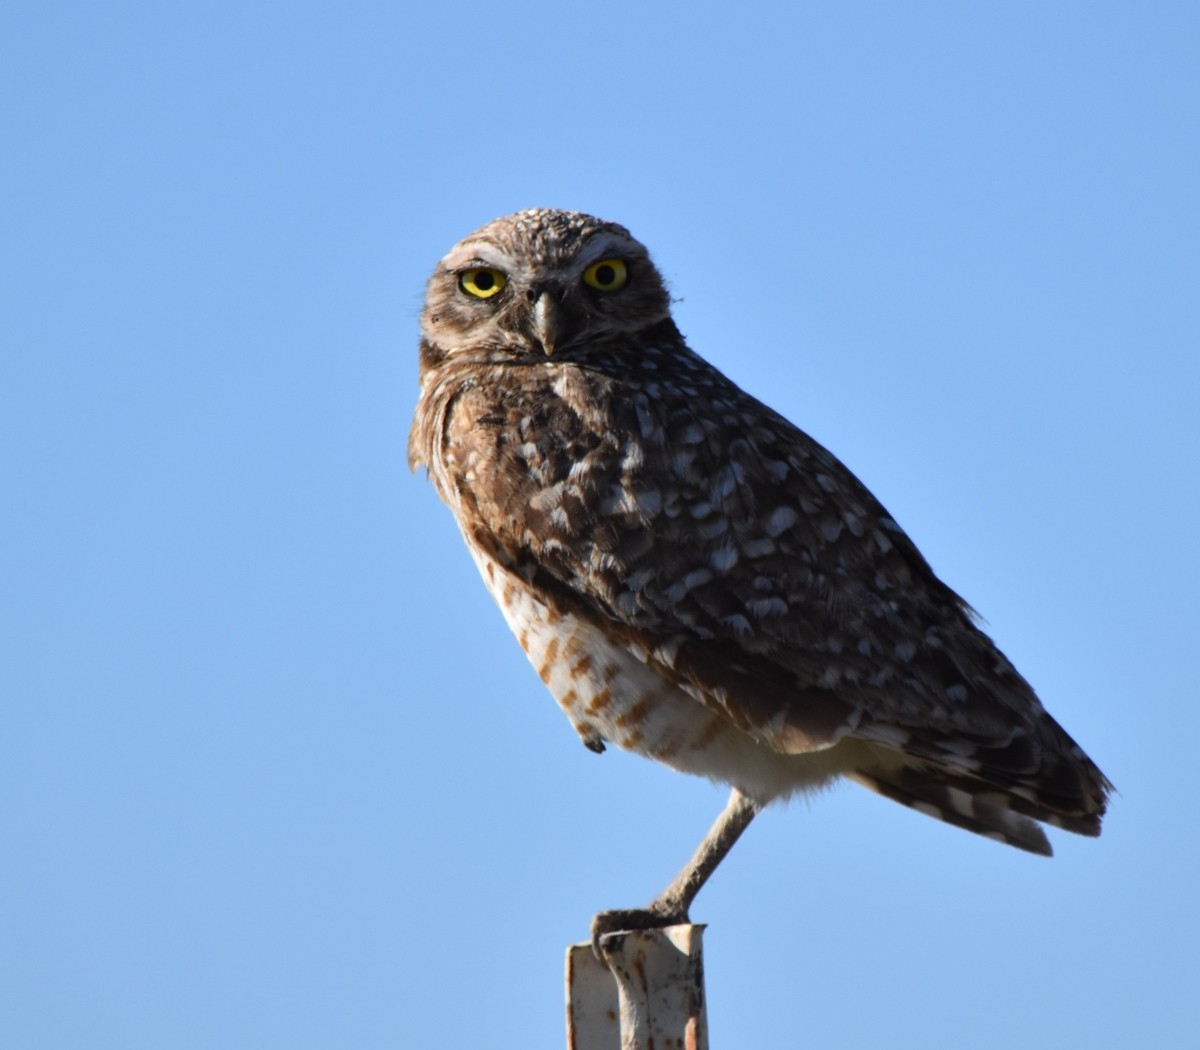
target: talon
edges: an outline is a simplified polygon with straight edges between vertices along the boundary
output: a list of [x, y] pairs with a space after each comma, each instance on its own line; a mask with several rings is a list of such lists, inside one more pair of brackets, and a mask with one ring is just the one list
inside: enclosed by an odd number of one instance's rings
[[591, 924], [591, 941], [595, 957], [602, 963], [606, 963], [604, 950], [601, 943], [604, 938], [612, 934], [657, 929], [690, 922], [686, 911], [666, 906], [656, 906], [657, 902], [646, 909], [622, 909], [605, 911], [595, 914]]

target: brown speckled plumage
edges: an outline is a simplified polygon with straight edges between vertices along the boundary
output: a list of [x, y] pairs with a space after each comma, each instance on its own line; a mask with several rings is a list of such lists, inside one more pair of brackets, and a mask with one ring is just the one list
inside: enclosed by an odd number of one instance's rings
[[[422, 318], [421, 395], [410, 439], [410, 463], [427, 467], [516, 636], [588, 747], [599, 751], [608, 742], [734, 786], [750, 809], [841, 775], [946, 821], [1035, 852], [1051, 852], [1037, 821], [1097, 835], [1110, 785], [977, 624], [965, 603], [936, 577], [911, 541], [855, 476], [814, 440], [743, 391], [687, 347], [670, 317], [667, 292], [645, 249], [620, 226], [577, 213], [535, 210], [496, 220], [458, 244], [433, 272]], [[625, 265], [628, 283], [611, 291], [589, 288], [583, 273], [606, 259]], [[504, 285], [484, 299], [466, 291], [462, 275], [483, 269]]]

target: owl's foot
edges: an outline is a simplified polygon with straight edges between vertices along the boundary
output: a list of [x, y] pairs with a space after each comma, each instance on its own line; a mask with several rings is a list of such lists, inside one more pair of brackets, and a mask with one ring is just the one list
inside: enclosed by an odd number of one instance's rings
[[689, 922], [688, 912], [693, 899], [716, 867], [762, 806], [735, 788], [725, 808], [689, 862], [665, 891], [645, 909], [617, 910], [601, 912], [594, 917], [591, 929], [593, 950], [598, 960], [605, 962], [600, 942], [603, 937], [613, 932], [657, 929]]
[[603, 911], [594, 916], [591, 925], [591, 942], [595, 956], [601, 963], [605, 962], [601, 941], [607, 935], [618, 932], [649, 930], [689, 923], [686, 906], [657, 901], [644, 909], [626, 909]]

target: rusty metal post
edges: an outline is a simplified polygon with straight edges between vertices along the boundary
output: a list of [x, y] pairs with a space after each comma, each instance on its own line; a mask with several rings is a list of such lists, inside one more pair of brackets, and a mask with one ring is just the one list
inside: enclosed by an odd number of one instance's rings
[[703, 925], [688, 924], [647, 931], [611, 933], [600, 939], [605, 962], [597, 961], [590, 943], [570, 946], [566, 960], [567, 1010], [567, 1050], [677, 1050], [708, 1050], [703, 974], [702, 945]]

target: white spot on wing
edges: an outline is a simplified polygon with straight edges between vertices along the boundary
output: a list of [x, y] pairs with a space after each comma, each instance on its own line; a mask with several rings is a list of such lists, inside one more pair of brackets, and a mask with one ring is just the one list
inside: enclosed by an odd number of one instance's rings
[[743, 544], [742, 549], [743, 553], [749, 558], [765, 557], [773, 553], [776, 549], [776, 545], [773, 540], [766, 538], [757, 538], [749, 541]]
[[730, 628], [734, 635], [741, 637], [749, 636], [752, 632], [752, 628], [750, 622], [741, 614], [736, 613], [729, 616], [722, 618], [720, 622]]
[[711, 552], [709, 560], [712, 567], [719, 572], [724, 572], [734, 567], [738, 561], [738, 551], [731, 547], [726, 546], [715, 549]]
[[766, 520], [765, 530], [769, 537], [778, 537], [795, 524], [799, 516], [795, 510], [788, 506], [780, 506], [773, 511]]
[[778, 597], [766, 597], [768, 598], [755, 599], [747, 603], [746, 607], [753, 617], [760, 619], [771, 616], [780, 616], [786, 614], [788, 610], [787, 603]]
[[952, 808], [961, 815], [968, 816], [974, 815], [975, 810], [973, 798], [969, 793], [953, 786], [948, 786], [946, 790], [946, 795]]

